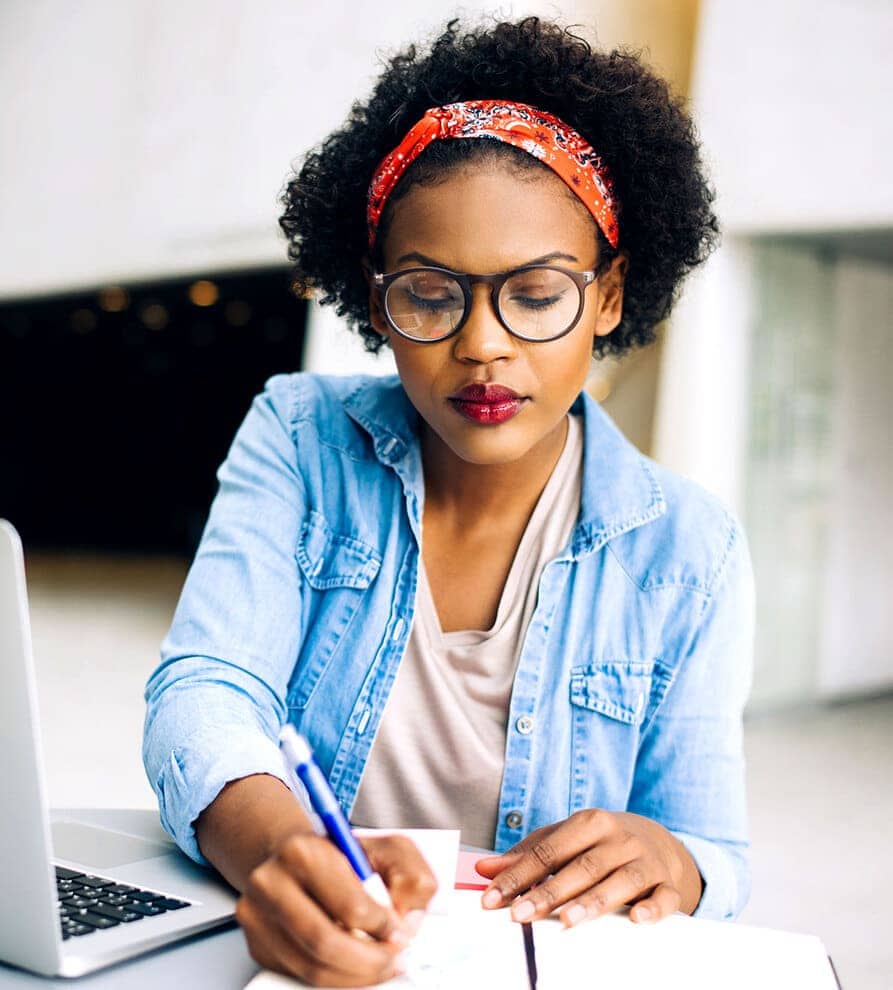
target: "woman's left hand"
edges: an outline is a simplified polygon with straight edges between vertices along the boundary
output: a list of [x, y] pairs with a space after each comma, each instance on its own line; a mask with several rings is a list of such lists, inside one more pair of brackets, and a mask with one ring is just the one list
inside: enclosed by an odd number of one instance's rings
[[687, 850], [670, 832], [653, 820], [631, 813], [586, 809], [561, 822], [538, 829], [503, 855], [484, 857], [475, 864], [479, 873], [492, 881], [481, 900], [485, 909], [510, 905], [514, 921], [526, 922], [544, 918], [560, 907], [559, 917], [569, 927], [586, 918], [610, 912], [624, 904], [635, 904], [629, 915], [634, 922], [656, 921], [675, 912], [693, 913], [700, 899], [703, 885], [697, 867]]

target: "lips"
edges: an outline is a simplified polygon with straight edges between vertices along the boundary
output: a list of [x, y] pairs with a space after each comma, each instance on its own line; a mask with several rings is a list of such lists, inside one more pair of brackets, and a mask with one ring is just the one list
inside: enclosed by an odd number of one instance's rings
[[458, 412], [466, 418], [480, 424], [496, 424], [504, 422], [517, 414], [525, 399], [506, 386], [488, 383], [466, 385], [449, 397], [449, 401]]
[[452, 399], [469, 402], [484, 403], [497, 403], [516, 400], [521, 397], [508, 387], [496, 384], [485, 384], [471, 384], [464, 387], [452, 395]]

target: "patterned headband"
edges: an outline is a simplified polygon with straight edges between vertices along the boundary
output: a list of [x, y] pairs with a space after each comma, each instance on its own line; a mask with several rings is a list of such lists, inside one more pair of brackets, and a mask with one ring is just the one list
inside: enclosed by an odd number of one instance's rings
[[525, 104], [506, 101], [478, 100], [455, 103], [429, 109], [409, 131], [397, 147], [386, 156], [375, 171], [368, 190], [367, 215], [370, 248], [374, 242], [377, 227], [388, 198], [405, 171], [432, 141], [456, 138], [486, 138], [505, 142], [528, 152], [553, 170], [577, 196], [592, 215], [612, 247], [617, 248], [619, 237], [617, 218], [618, 206], [614, 198], [612, 180], [600, 157], [582, 136], [555, 116]]

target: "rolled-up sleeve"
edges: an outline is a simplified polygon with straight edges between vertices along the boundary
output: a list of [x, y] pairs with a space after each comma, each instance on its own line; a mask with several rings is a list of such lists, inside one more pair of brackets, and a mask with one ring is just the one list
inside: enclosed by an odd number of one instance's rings
[[628, 810], [658, 821], [680, 840], [695, 861], [703, 881], [703, 892], [694, 915], [715, 920], [733, 920], [745, 907], [750, 891], [750, 879], [742, 718], [752, 679], [754, 619], [754, 591], [752, 569], [745, 537], [739, 525], [733, 521], [727, 547], [710, 591], [705, 597], [697, 625], [672, 666], [658, 663], [667, 672], [667, 691], [642, 738]]
[[254, 773], [268, 773], [285, 780], [276, 740], [286, 714], [286, 688], [297, 657], [301, 634], [301, 585], [295, 553], [305, 502], [292, 431], [293, 388], [287, 375], [269, 379], [263, 393], [256, 397], [217, 475], [220, 484], [195, 558], [189, 571], [171, 627], [161, 647], [161, 661], [147, 683], [143, 754], [145, 769], [158, 798], [162, 824], [188, 856], [204, 864], [195, 836], [194, 821], [228, 782]]

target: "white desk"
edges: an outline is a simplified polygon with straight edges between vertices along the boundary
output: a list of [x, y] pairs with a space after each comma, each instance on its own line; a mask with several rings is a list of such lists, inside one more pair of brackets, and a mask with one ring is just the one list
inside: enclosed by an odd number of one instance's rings
[[[34, 975], [0, 963], [0, 990], [62, 986], [75, 990], [162, 990], [185, 988], [195, 990], [242, 990], [259, 969], [249, 956], [243, 935], [234, 922], [225, 928], [205, 933], [78, 979], [50, 979]], [[120, 828], [150, 837], [155, 833], [168, 839], [159, 824], [157, 812], [144, 810], [106, 810], [58, 812], [66, 817], [109, 828]]]

